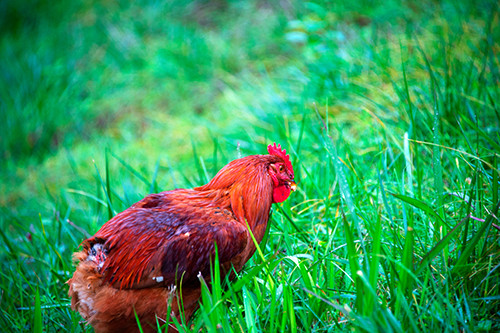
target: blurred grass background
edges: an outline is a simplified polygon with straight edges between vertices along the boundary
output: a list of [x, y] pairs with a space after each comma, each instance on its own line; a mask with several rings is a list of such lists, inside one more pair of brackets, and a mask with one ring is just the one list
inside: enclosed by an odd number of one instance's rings
[[60, 2], [7, 0], [0, 3], [0, 229], [1, 263], [0, 323], [5, 330], [89, 331], [69, 308], [65, 282], [72, 274], [71, 254], [87, 233], [93, 234], [107, 219], [149, 193], [204, 184], [228, 161], [249, 154], [265, 153], [266, 145], [276, 141], [286, 147], [293, 160], [300, 189], [286, 203], [274, 209], [273, 223], [263, 257], [256, 256], [227, 292], [216, 288], [204, 295], [203, 305], [191, 328], [215, 329], [219, 323], [224, 331], [337, 331], [341, 330], [394, 331], [475, 331], [500, 329], [498, 185], [498, 154], [500, 150], [499, 71], [499, 10], [497, 1], [212, 1]]

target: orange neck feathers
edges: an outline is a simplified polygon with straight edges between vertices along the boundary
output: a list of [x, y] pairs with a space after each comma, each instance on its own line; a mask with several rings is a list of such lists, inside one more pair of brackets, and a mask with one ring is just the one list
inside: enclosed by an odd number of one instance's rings
[[214, 202], [214, 204], [230, 208], [233, 212], [237, 219], [243, 223], [248, 222], [252, 232], [259, 225], [267, 223], [271, 206], [273, 202], [272, 194], [273, 190], [273, 184], [268, 171], [270, 164], [276, 162], [278, 158], [271, 155], [252, 155], [231, 162], [218, 172], [216, 176], [207, 184], [203, 186], [195, 188], [195, 190], [204, 192], [206, 191], [210, 192], [220, 190], [227, 191], [228, 196], [216, 196], [218, 202]]

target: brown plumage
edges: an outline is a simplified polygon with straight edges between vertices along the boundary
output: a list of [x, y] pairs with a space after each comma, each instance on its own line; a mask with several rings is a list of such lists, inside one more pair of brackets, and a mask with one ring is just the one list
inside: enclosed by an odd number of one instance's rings
[[[169, 303], [172, 315], [179, 319], [182, 310], [187, 322], [197, 307], [201, 293], [199, 275], [209, 282], [211, 264], [214, 258], [216, 243], [222, 274], [228, 273], [233, 266], [239, 272], [257, 249], [248, 231], [247, 223], [257, 241], [261, 241], [265, 232], [272, 203], [284, 201], [295, 188], [293, 169], [285, 150], [275, 144], [268, 146], [269, 155], [253, 155], [230, 162], [206, 185], [192, 189], [179, 189], [149, 195], [110, 220], [92, 237], [83, 241], [83, 250], [73, 256], [79, 263], [73, 276], [68, 282], [72, 309], [77, 310], [94, 328], [96, 332], [114, 332], [137, 331], [134, 309], [140, 320], [143, 330], [156, 331], [156, 321], [163, 325]], [[184, 308], [179, 309], [180, 299]]]

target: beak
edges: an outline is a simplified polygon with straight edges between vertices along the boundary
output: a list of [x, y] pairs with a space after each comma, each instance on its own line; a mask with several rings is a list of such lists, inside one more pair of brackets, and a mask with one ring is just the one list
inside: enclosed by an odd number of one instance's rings
[[290, 187], [291, 191], [295, 191], [297, 187], [296, 183], [293, 181], [289, 181], [288, 184]]

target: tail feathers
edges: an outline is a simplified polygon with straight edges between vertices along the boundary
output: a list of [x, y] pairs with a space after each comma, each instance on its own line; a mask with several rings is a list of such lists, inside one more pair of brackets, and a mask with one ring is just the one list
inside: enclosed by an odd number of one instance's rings
[[[90, 250], [88, 254], [85, 250], [74, 254], [74, 259], [80, 261], [72, 278], [68, 281], [71, 300], [71, 308], [79, 312], [86, 321], [93, 326], [96, 332], [113, 332], [138, 331], [134, 309], [140, 320], [144, 332], [150, 330], [156, 332], [156, 318], [166, 318], [169, 299], [172, 300], [171, 290], [164, 288], [151, 288], [127, 290], [120, 290], [102, 281], [102, 275], [99, 271], [102, 266], [101, 261], [105, 256], [104, 252], [94, 254]], [[174, 315], [178, 313], [177, 299], [175, 296], [171, 305], [171, 310]], [[159, 319], [160, 326], [165, 322]]]
[[98, 292], [101, 288], [102, 283], [101, 276], [97, 269], [95, 262], [86, 260], [87, 258], [87, 253], [83, 252], [78, 252], [73, 255], [73, 259], [80, 262], [72, 278], [66, 282], [69, 284], [69, 295], [71, 298], [71, 308], [80, 312], [83, 318], [87, 320], [95, 315], [96, 311], [94, 307], [94, 301]]

